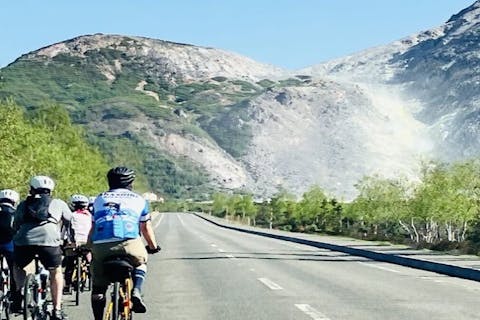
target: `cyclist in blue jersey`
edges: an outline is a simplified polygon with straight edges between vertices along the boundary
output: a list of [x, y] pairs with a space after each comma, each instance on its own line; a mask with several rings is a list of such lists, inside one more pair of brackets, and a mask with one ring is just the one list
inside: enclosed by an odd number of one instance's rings
[[[133, 272], [132, 311], [138, 313], [146, 313], [146, 307], [142, 299], [141, 291], [147, 270], [147, 253], [155, 253], [161, 250], [157, 244], [151, 223], [148, 202], [142, 197], [131, 190], [135, 175], [134, 171], [125, 167], [118, 167], [110, 169], [107, 175], [109, 190], [99, 195], [95, 200], [93, 206], [93, 225], [89, 237], [92, 249], [92, 291], [91, 304], [95, 320], [101, 320], [106, 302], [106, 293], [109, 283], [102, 263], [112, 256], [127, 256], [129, 261], [135, 268]], [[148, 242], [145, 248], [140, 235]]]

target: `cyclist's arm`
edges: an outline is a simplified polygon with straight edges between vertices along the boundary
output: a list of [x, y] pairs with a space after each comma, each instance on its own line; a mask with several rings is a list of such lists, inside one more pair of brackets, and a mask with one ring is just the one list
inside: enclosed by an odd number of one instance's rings
[[158, 245], [157, 244], [154, 232], [152, 226], [151, 220], [147, 220], [149, 221], [141, 222], [140, 225], [140, 230], [142, 235], [146, 241], [150, 249], [156, 249]]
[[23, 213], [25, 204], [23, 200], [18, 206], [15, 213], [13, 225], [14, 230], [18, 231], [18, 230], [23, 222]]

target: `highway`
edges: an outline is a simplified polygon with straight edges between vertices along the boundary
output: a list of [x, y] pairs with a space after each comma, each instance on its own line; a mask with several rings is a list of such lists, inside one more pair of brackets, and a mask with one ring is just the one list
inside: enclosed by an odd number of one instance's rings
[[[480, 314], [480, 283], [441, 275], [429, 272], [371, 260], [307, 246], [238, 232], [216, 226], [194, 215], [182, 213], [167, 213], [156, 216], [153, 222], [158, 240], [163, 249], [159, 254], [150, 256], [147, 280], [144, 290], [148, 313], [135, 315], [135, 319], [298, 319], [330, 320], [345, 319], [431, 319], [478, 319]], [[92, 318], [89, 303], [89, 293], [83, 293], [80, 307], [73, 306], [71, 295], [65, 297], [66, 310], [71, 320]]]

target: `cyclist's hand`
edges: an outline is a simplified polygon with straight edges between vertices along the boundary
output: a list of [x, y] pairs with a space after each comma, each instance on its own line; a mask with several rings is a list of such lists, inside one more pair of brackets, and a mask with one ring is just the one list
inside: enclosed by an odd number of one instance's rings
[[160, 251], [161, 251], [161, 247], [157, 245], [157, 247], [153, 249], [151, 249], [147, 244], [146, 249], [148, 254], [154, 254]]

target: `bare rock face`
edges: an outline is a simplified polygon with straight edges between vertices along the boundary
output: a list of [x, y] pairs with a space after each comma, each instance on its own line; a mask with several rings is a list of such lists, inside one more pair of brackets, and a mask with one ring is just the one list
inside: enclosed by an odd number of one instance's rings
[[[236, 79], [244, 79], [256, 81], [266, 78], [276, 79], [286, 73], [282, 69], [269, 65], [258, 63], [246, 57], [219, 49], [182, 44], [147, 38], [116, 35], [95, 34], [90, 36], [83, 36], [43, 48], [31, 53], [27, 57], [37, 56], [42, 57], [54, 58], [60, 54], [66, 54], [84, 58], [92, 51], [104, 49], [113, 50], [122, 54], [127, 59], [135, 58], [138, 63], [142, 63], [146, 69], [150, 68], [153, 73], [157, 72], [170, 75], [174, 79], [185, 81], [198, 80], [221, 76]], [[103, 68], [117, 70], [122, 66], [113, 60], [113, 66]]]
[[400, 98], [404, 107], [419, 121], [425, 124], [434, 146], [428, 156], [445, 161], [453, 161], [476, 157], [480, 154], [480, 149], [478, 113], [480, 106], [480, 95], [477, 89], [480, 82], [480, 63], [478, 57], [480, 34], [480, 1], [476, 1], [469, 7], [454, 15], [442, 26], [413, 35], [385, 46], [369, 49], [359, 53], [305, 69], [301, 72], [313, 75], [333, 78], [339, 81], [344, 81], [367, 84], [373, 87], [385, 87]]
[[[390, 178], [401, 176], [416, 178], [420, 157], [429, 150], [430, 142], [426, 135], [425, 126], [413, 118], [398, 102], [398, 98], [386, 95], [380, 97], [380, 92], [376, 90], [375, 95], [368, 88], [325, 81], [321, 81], [311, 86], [284, 88], [267, 93], [252, 102], [253, 139], [249, 153], [244, 159], [255, 180], [252, 188], [260, 193], [271, 194], [280, 188], [305, 192], [311, 185], [318, 184], [331, 194], [350, 200], [355, 193], [354, 184], [366, 175], [379, 175]], [[288, 97], [288, 103], [283, 97], [279, 102], [278, 96]]]

